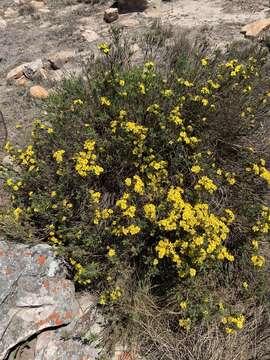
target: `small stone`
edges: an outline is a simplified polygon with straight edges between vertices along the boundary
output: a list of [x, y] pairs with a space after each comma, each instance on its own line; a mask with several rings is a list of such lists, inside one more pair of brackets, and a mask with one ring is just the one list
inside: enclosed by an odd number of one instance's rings
[[104, 13], [104, 20], [108, 23], [110, 23], [116, 21], [119, 17], [119, 13], [117, 8], [108, 8], [110, 9], [106, 9]]
[[31, 83], [24, 75], [19, 78], [15, 80], [15, 84], [18, 86], [26, 86]]
[[259, 20], [246, 25], [241, 29], [241, 33], [245, 34], [246, 37], [252, 37], [252, 38], [256, 37], [263, 31], [267, 30], [270, 26], [270, 18], [266, 19], [261, 19]]
[[95, 41], [99, 39], [99, 35], [94, 31], [90, 29], [85, 29], [82, 34], [82, 35], [85, 39], [86, 41], [90, 43]]
[[13, 80], [21, 78], [22, 76], [26, 76], [27, 78], [31, 78], [34, 73], [35, 73], [43, 67], [43, 64], [41, 59], [38, 59], [34, 61], [29, 63], [25, 63], [20, 65], [13, 69], [8, 73], [6, 78], [9, 82]]
[[36, 1], [31, 1], [31, 3], [30, 3], [32, 7], [36, 10], [40, 10], [44, 8], [45, 4], [44, 5], [43, 1], [42, 1], [34, 0]]
[[[139, 19], [138, 21], [136, 18], [131, 18], [129, 15], [127, 18], [123, 18], [119, 21], [119, 25], [124, 26], [122, 27], [130, 28], [135, 27], [140, 25]], [[124, 14], [123, 16], [125, 16]]]
[[57, 70], [59, 69], [72, 58], [74, 58], [76, 54], [75, 50], [65, 50], [67, 51], [62, 51], [48, 56], [48, 60], [52, 68], [52, 69]]
[[26, 65], [27, 64], [23, 64], [13, 69], [8, 73], [6, 78], [8, 81], [20, 78], [23, 76], [24, 76], [23, 71]]
[[48, 97], [49, 96], [49, 92], [45, 89], [42, 87], [38, 85], [37, 85], [30, 87], [30, 93], [32, 97], [43, 99]]

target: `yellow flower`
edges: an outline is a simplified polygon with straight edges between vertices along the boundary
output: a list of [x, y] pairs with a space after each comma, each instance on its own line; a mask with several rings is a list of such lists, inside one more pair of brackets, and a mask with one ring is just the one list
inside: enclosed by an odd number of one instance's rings
[[140, 194], [140, 195], [144, 194], [144, 184], [140, 177], [137, 175], [136, 175], [133, 177], [135, 181], [134, 190], [136, 192]]
[[125, 80], [121, 79], [120, 81], [119, 79], [119, 85], [123, 87], [125, 84]]
[[226, 333], [230, 334], [234, 334], [235, 332], [235, 330], [229, 327], [226, 327], [225, 329]]
[[186, 310], [187, 308], [187, 302], [186, 301], [182, 301], [182, 303], [181, 301], [179, 305], [182, 310]]
[[192, 165], [191, 171], [196, 174], [197, 174], [201, 171], [201, 167], [198, 165], [194, 165], [193, 167]]
[[225, 308], [224, 309], [224, 305], [221, 301], [220, 303], [218, 303], [219, 310], [223, 311]]
[[269, 186], [270, 184], [270, 173], [264, 166], [263, 168], [262, 166], [261, 171], [260, 177], [264, 179], [268, 184]]
[[144, 95], [146, 94], [145, 85], [142, 83], [140, 83], [139, 86], [140, 93]]
[[257, 240], [252, 240], [252, 245], [254, 248], [254, 249], [258, 250], [259, 246], [259, 244]]
[[18, 207], [14, 210], [13, 214], [14, 213], [16, 221], [18, 221], [20, 217], [23, 212], [24, 211], [20, 208]]
[[134, 235], [138, 234], [141, 230], [139, 226], [133, 225], [131, 225], [125, 228], [124, 226], [122, 229], [123, 234], [126, 235], [131, 234], [129, 235]]
[[196, 269], [192, 268], [190, 268], [189, 273], [191, 277], [195, 277], [196, 275]]
[[155, 65], [154, 62], [146, 62], [144, 65], [144, 67], [148, 69], [152, 69]]
[[96, 192], [93, 190], [89, 190], [89, 192], [91, 199], [94, 203], [99, 203], [101, 195], [101, 193], [100, 192]]
[[99, 44], [98, 48], [106, 55], [108, 55], [110, 51], [110, 49], [108, 45], [109, 44], [103, 43], [101, 44]]
[[173, 91], [170, 89], [166, 89], [162, 91], [162, 94], [166, 97], [171, 97], [173, 95]]
[[14, 179], [11, 178], [7, 179], [6, 184], [8, 186], [12, 186], [13, 184], [13, 180]]
[[108, 106], [108, 108], [111, 104], [111, 101], [106, 97], [101, 97], [100, 100], [100, 104], [103, 105]]
[[75, 99], [73, 102], [74, 105], [83, 105], [83, 101], [80, 99]]
[[114, 249], [110, 248], [108, 252], [108, 256], [110, 257], [114, 257], [116, 255], [116, 251]]
[[108, 219], [113, 213], [113, 210], [111, 209], [104, 209], [103, 211], [102, 209], [102, 213], [101, 215], [104, 220]]
[[185, 319], [180, 319], [179, 322], [180, 327], [182, 327], [186, 330], [189, 330], [191, 326], [191, 319], [189, 318]]
[[105, 305], [106, 303], [106, 299], [105, 295], [101, 295], [99, 299], [99, 304], [101, 305]]
[[130, 186], [132, 182], [131, 178], [126, 178], [125, 180], [125, 184], [128, 186]]
[[134, 206], [130, 206], [130, 207], [126, 209], [123, 213], [123, 215], [128, 217], [133, 218], [135, 216], [136, 212], [136, 207]]
[[249, 286], [247, 282], [245, 280], [242, 284], [242, 285], [244, 289], [248, 289]]
[[49, 127], [47, 130], [48, 134], [50, 134], [54, 132], [53, 128]]
[[203, 106], [207, 106], [209, 103], [208, 99], [202, 99], [202, 102]]
[[211, 193], [212, 193], [217, 190], [217, 187], [211, 179], [206, 176], [203, 176], [203, 177], [199, 179], [198, 183], [195, 187], [195, 189], [200, 189], [201, 185], [202, 186], [208, 191]]
[[203, 66], [207, 66], [208, 64], [208, 59], [207, 58], [203, 58], [201, 59], [201, 63]]
[[117, 287], [116, 289], [111, 292], [110, 297], [112, 301], [115, 301], [119, 299], [122, 295], [121, 290]]
[[147, 218], [152, 221], [156, 219], [156, 208], [154, 204], [149, 203], [149, 204], [144, 205], [144, 210], [146, 218]]
[[227, 180], [230, 185], [234, 185], [236, 182], [237, 181], [233, 178], [228, 178]]
[[260, 267], [264, 266], [265, 262], [265, 258], [263, 256], [259, 256], [255, 255], [251, 257], [251, 260], [254, 266]]
[[53, 158], [57, 161], [55, 162], [59, 163], [63, 162], [63, 156], [65, 152], [65, 150], [58, 150], [53, 153]]

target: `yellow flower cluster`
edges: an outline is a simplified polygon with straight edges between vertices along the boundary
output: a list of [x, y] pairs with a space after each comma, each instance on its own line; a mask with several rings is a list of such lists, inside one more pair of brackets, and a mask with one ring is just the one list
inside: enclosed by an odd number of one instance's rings
[[196, 269], [192, 268], [187, 269], [185, 259], [186, 255], [190, 256], [194, 265], [201, 265], [208, 257], [212, 258], [213, 254], [217, 260], [224, 261], [224, 260], [233, 261], [234, 258], [223, 244], [229, 233], [228, 224], [232, 222], [234, 218], [234, 213], [227, 208], [228, 218], [219, 218], [213, 214], [209, 213], [209, 209], [208, 205], [199, 203], [194, 206], [184, 200], [183, 196], [184, 190], [180, 188], [169, 188], [167, 196], [167, 202], [172, 206], [166, 218], [159, 219], [155, 220], [160, 228], [168, 232], [174, 232], [181, 229], [190, 235], [184, 240], [177, 240], [172, 242], [167, 239], [161, 239], [156, 247], [156, 251], [159, 259], [166, 257], [170, 257], [172, 261], [180, 269], [184, 270], [184, 274], [188, 274], [191, 276], [196, 276]]
[[65, 152], [65, 150], [58, 150], [53, 153], [53, 157], [57, 163], [59, 163], [63, 162], [63, 156]]
[[22, 181], [19, 181], [17, 182], [11, 178], [9, 178], [6, 180], [6, 184], [7, 186], [12, 188], [14, 190], [12, 191], [17, 191], [21, 188], [23, 184]]
[[93, 175], [99, 176], [104, 170], [101, 166], [97, 165], [96, 160], [96, 156], [93, 152], [93, 151], [95, 147], [95, 141], [93, 140], [86, 140], [84, 144], [84, 147], [85, 151], [81, 151], [72, 158], [77, 161], [76, 162], [75, 168], [77, 172], [80, 176], [85, 177], [90, 173], [95, 174]]
[[255, 266], [259, 267], [263, 267], [265, 264], [265, 258], [263, 256], [259, 256], [255, 255], [251, 257], [251, 260], [254, 265]]
[[73, 269], [77, 272], [76, 273], [74, 277], [74, 280], [77, 282], [82, 285], [87, 285], [91, 283], [91, 280], [87, 278], [85, 278], [86, 273], [86, 269], [78, 262], [77, 262], [72, 258], [69, 259], [70, 264], [75, 268]]
[[244, 325], [245, 321], [245, 317], [242, 315], [238, 315], [240, 316], [230, 316], [224, 317], [221, 319], [221, 323], [225, 325], [225, 331], [229, 334], [233, 334], [237, 332], [235, 331], [242, 329]]
[[197, 185], [195, 185], [195, 189], [198, 190], [202, 187], [210, 193], [212, 193], [217, 190], [217, 186], [216, 185], [209, 177], [205, 176], [202, 176], [198, 181]]
[[144, 206], [144, 210], [146, 218], [152, 221], [155, 221], [156, 217], [156, 208], [154, 204], [149, 203], [145, 205]]
[[99, 44], [98, 48], [106, 55], [108, 55], [110, 51], [110, 49], [109, 45], [105, 43], [100, 43], [102, 44]]
[[180, 327], [181, 327], [187, 331], [190, 330], [191, 326], [191, 319], [189, 318], [185, 318], [187, 319], [180, 319], [179, 322]]
[[36, 161], [34, 150], [32, 145], [30, 145], [24, 150], [26, 151], [18, 150], [19, 155], [18, 157], [20, 164], [24, 165], [28, 167], [28, 171], [31, 171], [35, 169], [37, 164]]

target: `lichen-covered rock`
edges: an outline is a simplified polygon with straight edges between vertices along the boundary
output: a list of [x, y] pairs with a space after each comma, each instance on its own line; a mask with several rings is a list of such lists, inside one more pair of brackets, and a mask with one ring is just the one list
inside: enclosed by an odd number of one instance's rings
[[24, 341], [45, 329], [53, 329], [69, 323], [73, 320], [79, 318], [81, 311], [75, 296], [74, 286], [72, 282], [64, 278], [65, 274], [59, 263], [56, 259], [51, 248], [46, 245], [37, 245], [32, 247], [21, 244], [0, 241], [0, 350], [0, 360], [6, 359], [10, 351], [18, 344]]

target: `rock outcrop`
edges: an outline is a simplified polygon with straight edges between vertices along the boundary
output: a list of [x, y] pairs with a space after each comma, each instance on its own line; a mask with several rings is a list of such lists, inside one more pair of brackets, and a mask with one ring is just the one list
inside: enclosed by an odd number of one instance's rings
[[[35, 337], [35, 350], [31, 356], [21, 358], [16, 355], [15, 359], [40, 360], [73, 359], [73, 360], [97, 358], [98, 352], [95, 345], [82, 346], [82, 342], [73, 339], [74, 330], [82, 316], [89, 310], [90, 305], [93, 313], [96, 308], [92, 295], [87, 295], [81, 303], [75, 295], [74, 284], [65, 278], [65, 272], [58, 259], [54, 256], [52, 248], [45, 244], [32, 247], [22, 244], [0, 241], [0, 360], [13, 359], [11, 354], [15, 348], [17, 355], [19, 346]], [[98, 327], [94, 319], [89, 329]], [[63, 330], [68, 333], [68, 339], [63, 340]]]

